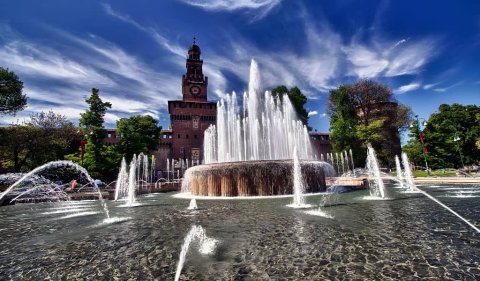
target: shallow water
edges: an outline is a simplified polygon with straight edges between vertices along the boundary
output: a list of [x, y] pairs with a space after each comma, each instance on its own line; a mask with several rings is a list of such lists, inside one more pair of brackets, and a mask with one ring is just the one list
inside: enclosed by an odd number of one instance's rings
[[[173, 198], [170, 193], [138, 198], [139, 207], [117, 208], [125, 202], [108, 202], [112, 219], [105, 223], [99, 202], [88, 201], [79, 208], [76, 201], [72, 206], [80, 215], [73, 217], [61, 218], [75, 213], [53, 213], [56, 209], [70, 207], [69, 203], [22, 204], [0, 208], [0, 279], [33, 280], [52, 278], [57, 279], [111, 280], [115, 278], [122, 280], [133, 278], [140, 280], [173, 280], [183, 239], [193, 224], [202, 226], [209, 237], [219, 240], [213, 255], [205, 256], [196, 251], [188, 252], [180, 280], [317, 280], [334, 279], [357, 280], [417, 280], [430, 278], [434, 280], [475, 280], [480, 278], [480, 235], [464, 223], [421, 194], [404, 194], [399, 189], [387, 188], [388, 200], [363, 200], [369, 193], [365, 191], [337, 194], [326, 200], [325, 195], [307, 196], [305, 202], [313, 205], [312, 210], [317, 210], [319, 204], [326, 205], [321, 209], [333, 218], [308, 214], [305, 209], [293, 209], [285, 206], [291, 203], [291, 198], [252, 200], [197, 200], [198, 210], [187, 210], [190, 199]], [[480, 191], [480, 186], [458, 186], [421, 187], [476, 225], [480, 226], [479, 197], [451, 197], [453, 191]]]

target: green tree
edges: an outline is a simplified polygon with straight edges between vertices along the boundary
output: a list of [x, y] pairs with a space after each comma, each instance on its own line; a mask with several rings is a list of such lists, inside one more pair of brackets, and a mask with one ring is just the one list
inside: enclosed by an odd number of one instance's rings
[[0, 115], [14, 114], [19, 111], [25, 109], [27, 102], [27, 97], [22, 92], [23, 87], [23, 83], [18, 77], [15, 73], [1, 67], [0, 68]]
[[161, 128], [157, 125], [158, 121], [152, 117], [147, 115], [144, 116], [136, 115], [129, 118], [123, 118], [117, 121], [117, 134], [121, 136], [120, 141], [116, 149], [128, 159], [130, 159], [134, 153], [138, 154], [141, 153], [148, 154], [152, 150], [156, 149], [158, 143], [158, 139]]
[[272, 89], [271, 94], [275, 97], [279, 97], [282, 101], [285, 93], [289, 98], [298, 116], [304, 125], [308, 126], [308, 120], [309, 118], [307, 110], [304, 107], [307, 101], [307, 97], [303, 94], [299, 88], [295, 86], [289, 89], [285, 85], [281, 85]]
[[347, 151], [351, 149], [354, 157], [355, 166], [360, 166], [364, 164], [365, 156], [362, 151], [361, 144], [358, 140], [357, 133], [358, 118], [356, 111], [356, 103], [348, 94], [346, 86], [340, 86], [339, 88], [330, 91], [328, 110], [331, 118], [330, 121], [331, 140], [333, 151], [338, 152]]
[[[108, 109], [111, 108], [111, 103], [107, 102], [103, 102], [98, 94], [99, 90], [95, 88], [92, 88], [92, 93], [90, 97], [86, 99], [86, 102], [89, 106], [85, 113], [81, 113], [80, 124], [87, 138], [87, 143], [85, 147], [84, 165], [91, 174], [95, 177], [110, 177], [114, 168], [111, 167], [112, 163], [116, 161], [115, 157], [106, 157], [106, 152], [112, 152], [111, 149], [106, 149], [103, 140], [106, 136], [106, 132], [104, 128], [104, 117]], [[114, 165], [116, 170], [118, 163]]]
[[[330, 129], [332, 133], [331, 137], [334, 149], [337, 152], [344, 151], [346, 147], [353, 146], [352, 151], [358, 150], [356, 162], [362, 162], [358, 157], [366, 157], [364, 151], [366, 143], [371, 143], [376, 150], [380, 161], [385, 165], [391, 166], [394, 165], [394, 156], [400, 153], [400, 144], [399, 131], [403, 130], [408, 127], [411, 117], [411, 111], [409, 107], [398, 103], [394, 98], [390, 89], [384, 85], [370, 80], [361, 80], [356, 83], [351, 85], [344, 85], [330, 92], [329, 103], [329, 112], [331, 116]], [[354, 149], [356, 145], [361, 145], [363, 149], [359, 148]]]
[[466, 165], [477, 163], [480, 159], [480, 151], [477, 146], [476, 143], [480, 135], [480, 125], [478, 117], [480, 113], [480, 107], [475, 105], [463, 105], [455, 103], [451, 105], [443, 104], [439, 106], [439, 111], [431, 115], [428, 120], [428, 123], [424, 131], [424, 135], [429, 157], [428, 156], [429, 165], [433, 168], [440, 168], [444, 165], [458, 168], [462, 167], [462, 162]]
[[28, 171], [47, 162], [61, 159], [74, 148], [74, 144], [80, 139], [81, 134], [65, 116], [51, 112], [45, 113], [38, 113], [31, 116], [30, 119], [22, 124], [13, 125], [2, 129], [0, 135], [0, 155], [2, 160], [2, 166], [7, 167], [11, 167], [15, 172]]

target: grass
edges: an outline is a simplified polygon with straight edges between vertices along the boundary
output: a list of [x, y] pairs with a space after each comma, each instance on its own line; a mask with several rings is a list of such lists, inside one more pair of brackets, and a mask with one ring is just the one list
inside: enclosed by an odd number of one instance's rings
[[[456, 175], [456, 171], [446, 171], [440, 170], [430, 171], [430, 175], [424, 170], [416, 170], [414, 171], [413, 172], [413, 176], [416, 177], [430, 177], [428, 176], [435, 177], [455, 177]], [[396, 172], [391, 172], [390, 175], [392, 176], [396, 176]]]
[[437, 177], [453, 177], [457, 176], [456, 171], [446, 171], [440, 170], [430, 171], [430, 175], [424, 170], [417, 170], [413, 171], [413, 176], [416, 177], [426, 177], [430, 176]]

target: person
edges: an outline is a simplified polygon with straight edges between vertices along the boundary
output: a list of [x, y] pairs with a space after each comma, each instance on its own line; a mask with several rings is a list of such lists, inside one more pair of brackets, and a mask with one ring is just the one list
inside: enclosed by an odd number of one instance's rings
[[64, 191], [69, 192], [75, 191], [74, 190], [77, 186], [78, 184], [76, 180], [74, 179], [69, 182], [69, 187]]

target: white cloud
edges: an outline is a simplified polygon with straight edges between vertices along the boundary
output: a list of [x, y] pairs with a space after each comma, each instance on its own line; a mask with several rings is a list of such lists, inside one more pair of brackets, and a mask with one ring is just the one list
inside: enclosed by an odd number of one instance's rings
[[418, 74], [423, 66], [430, 60], [435, 53], [436, 42], [432, 39], [425, 39], [417, 41], [403, 39], [395, 43], [390, 49], [386, 47], [393, 44], [381, 38], [378, 38], [368, 45], [364, 43], [352, 42], [350, 45], [343, 48], [348, 61], [350, 61], [353, 74], [361, 78], [372, 78], [381, 76], [388, 77], [392, 77], [404, 75], [411, 75]]
[[206, 10], [213, 11], [227, 11], [248, 10], [257, 12], [254, 19], [261, 19], [266, 15], [276, 6], [280, 4], [282, 0], [182, 0], [184, 3], [201, 8]]
[[440, 92], [445, 92], [464, 83], [464, 81], [459, 81], [461, 82], [458, 82], [446, 87], [436, 88], [433, 89], [433, 91]]
[[318, 115], [318, 111], [311, 111], [309, 112], [308, 113], [308, 117], [309, 117], [313, 116]]
[[[347, 45], [343, 44], [341, 35], [331, 30], [328, 24], [322, 24], [318, 28], [318, 21], [312, 20], [306, 12], [302, 11], [300, 16], [304, 24], [304, 41], [302, 50], [290, 49], [279, 49], [274, 52], [270, 50], [258, 47], [246, 40], [240, 35], [229, 32], [231, 37], [225, 40], [224, 48], [213, 50], [207, 49], [202, 53], [209, 53], [204, 65], [204, 72], [209, 78], [209, 88], [220, 97], [228, 90], [228, 82], [225, 75], [229, 73], [233, 74], [247, 85], [249, 64], [252, 57], [258, 61], [265, 89], [282, 84], [289, 86], [298, 86], [311, 98], [318, 98], [318, 91], [325, 92], [337, 86], [339, 80], [346, 69], [351, 69], [349, 74], [361, 78], [372, 78], [386, 76], [395, 76], [407, 74], [417, 74], [421, 68], [431, 57], [432, 50], [435, 44], [434, 40], [426, 39], [416, 42], [410, 39], [402, 39], [392, 42], [379, 37], [370, 44], [358, 43], [354, 41]], [[173, 54], [184, 57], [185, 48], [172, 42], [157, 32], [154, 28], [142, 26], [128, 16], [115, 11], [109, 5], [104, 5], [106, 13], [147, 33], [163, 48]], [[196, 5], [203, 5], [210, 7], [229, 7], [233, 10], [242, 7], [261, 7], [261, 3], [267, 3], [268, 1], [247, 2], [236, 1], [227, 5], [228, 1], [196, 1]], [[178, 66], [183, 66], [183, 60], [175, 59]]]
[[352, 72], [353, 70], [354, 74], [360, 78], [368, 78], [377, 76], [387, 68], [389, 63], [387, 59], [382, 58], [380, 54], [364, 46], [353, 44], [343, 49], [348, 59], [353, 65]]
[[401, 94], [418, 89], [419, 89], [421, 85], [417, 82], [415, 82], [405, 85], [402, 86], [395, 90], [394, 92], [398, 94]]
[[[26, 118], [32, 113], [39, 112], [52, 106], [55, 112], [63, 114], [74, 121], [79, 120], [79, 112], [86, 109], [85, 97], [89, 95], [92, 87], [99, 88], [102, 100], [113, 102], [111, 111], [117, 113], [106, 116], [105, 120], [111, 127], [118, 116], [124, 117], [133, 114], [151, 114], [159, 118], [160, 110], [166, 106], [168, 100], [180, 98], [180, 75], [176, 73], [159, 72], [136, 57], [129, 54], [115, 45], [97, 36], [87, 36], [86, 39], [69, 34], [59, 30], [54, 30], [61, 38], [54, 45], [63, 50], [61, 54], [50, 46], [18, 38], [14, 38], [0, 46], [0, 65], [10, 68], [24, 80], [25, 94], [30, 98], [27, 109], [19, 113], [15, 118]], [[60, 43], [62, 39], [69, 40], [75, 44]], [[8, 118], [3, 118], [2, 122], [6, 123], [16, 119]]]
[[423, 89], [428, 90], [434, 87], [439, 84], [441, 83], [439, 82], [436, 83], [426, 84], [423, 86]]
[[96, 70], [64, 56], [60, 53], [51, 48], [25, 41], [18, 40], [7, 43], [0, 48], [0, 64], [8, 66], [13, 69], [20, 70], [22, 74], [37, 78], [41, 77], [46, 78], [67, 80], [70, 82], [84, 83], [89, 82], [109, 86], [113, 85], [113, 81], [103, 76]]

